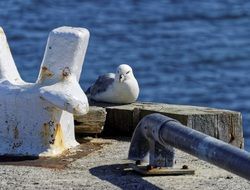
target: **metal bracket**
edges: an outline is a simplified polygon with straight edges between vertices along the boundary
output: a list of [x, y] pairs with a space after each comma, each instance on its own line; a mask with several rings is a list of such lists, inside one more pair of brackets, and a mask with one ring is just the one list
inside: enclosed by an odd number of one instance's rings
[[182, 168], [174, 168], [175, 159], [175, 152], [173, 147], [169, 145], [164, 146], [162, 145], [158, 142], [151, 140], [149, 142], [149, 164], [147, 165], [143, 165], [140, 160], [136, 160], [135, 164], [131, 164], [130, 167], [136, 172], [144, 176], [148, 176], [169, 175], [192, 175], [196, 172], [195, 171], [191, 169], [189, 169], [187, 165], [183, 165]]
[[[185, 164], [182, 168], [174, 168], [175, 160], [175, 154], [174, 147], [166, 143], [162, 143], [161, 136], [159, 135], [161, 130], [162, 126], [166, 123], [165, 118], [159, 117], [152, 117], [149, 119], [143, 120], [139, 123], [133, 136], [130, 148], [129, 155], [129, 159], [136, 161], [135, 164], [131, 164], [131, 168], [136, 172], [142, 175], [148, 176], [149, 175], [190, 175], [194, 174], [194, 170], [189, 169]], [[145, 160], [149, 160], [148, 165], [142, 165], [141, 162]], [[167, 122], [172, 121], [176, 121], [170, 118]]]
[[187, 169], [189, 168], [185, 165], [181, 168], [162, 167], [157, 167], [155, 168], [148, 165], [147, 166], [143, 165], [130, 164], [130, 167], [136, 172], [144, 176], [151, 176], [168, 175], [194, 175], [195, 173], [195, 171], [191, 169]]

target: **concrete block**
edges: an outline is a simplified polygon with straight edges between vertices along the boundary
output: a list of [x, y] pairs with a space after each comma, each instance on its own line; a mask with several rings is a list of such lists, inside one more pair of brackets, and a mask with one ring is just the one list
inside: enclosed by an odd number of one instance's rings
[[103, 133], [108, 136], [112, 135], [119, 136], [131, 136], [135, 128], [140, 120], [145, 116], [149, 114], [156, 113], [160, 113], [167, 116], [171, 117], [179, 121], [186, 126], [202, 132], [209, 135], [224, 141], [232, 144], [238, 147], [243, 148], [244, 144], [242, 124], [242, 118], [241, 113], [233, 111], [227, 110], [209, 108], [205, 107], [201, 107], [182, 105], [174, 105], [158, 103], [148, 103], [138, 102], [130, 104], [124, 105], [109, 104], [92, 102], [91, 101], [90, 105], [105, 108], [107, 113], [105, 125]]
[[105, 124], [107, 114], [105, 109], [101, 107], [91, 106], [88, 113], [87, 114], [82, 116], [80, 115], [76, 115], [74, 116], [75, 124], [75, 132], [78, 134], [98, 134], [102, 132]]

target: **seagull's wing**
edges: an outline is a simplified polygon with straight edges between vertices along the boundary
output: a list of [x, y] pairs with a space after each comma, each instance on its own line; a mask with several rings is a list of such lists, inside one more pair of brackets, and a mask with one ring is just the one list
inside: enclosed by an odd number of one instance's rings
[[113, 84], [115, 79], [115, 74], [113, 73], [110, 73], [100, 76], [99, 77], [94, 84], [90, 87], [89, 88], [86, 92], [87, 95], [90, 96], [95, 96], [95, 95], [103, 92], [107, 90], [109, 86]]
[[45, 86], [40, 88], [40, 97], [45, 100], [57, 107], [64, 110], [77, 115], [83, 115], [87, 113], [89, 109], [88, 101], [86, 96], [84, 92], [82, 90], [80, 86], [77, 82], [78, 81], [63, 81], [50, 86]]

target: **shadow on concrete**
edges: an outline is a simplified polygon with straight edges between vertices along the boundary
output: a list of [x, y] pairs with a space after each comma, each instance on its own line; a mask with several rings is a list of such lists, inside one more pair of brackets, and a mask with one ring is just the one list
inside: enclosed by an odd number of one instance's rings
[[107, 181], [118, 187], [122, 189], [134, 190], [135, 189], [148, 189], [157, 190], [162, 189], [152, 184], [145, 180], [139, 175], [138, 175], [131, 170], [128, 164], [116, 164], [112, 165], [105, 165], [96, 167], [89, 170], [91, 174], [99, 178], [99, 179]]
[[18, 156], [6, 155], [4, 156], [0, 156], [0, 162], [6, 163], [7, 162], [19, 162], [31, 160], [36, 160], [40, 158], [37, 156]]

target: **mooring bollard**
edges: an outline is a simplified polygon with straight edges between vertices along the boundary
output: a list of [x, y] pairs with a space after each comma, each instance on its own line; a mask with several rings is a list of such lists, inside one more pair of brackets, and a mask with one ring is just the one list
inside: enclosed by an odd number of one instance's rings
[[22, 80], [17, 70], [10, 51], [3, 29], [0, 27], [0, 126], [0, 155], [28, 156], [54, 156], [60, 154], [65, 150], [79, 144], [75, 141], [73, 114], [82, 115], [86, 114], [89, 108], [88, 101], [78, 82], [79, 80], [86, 51], [88, 45], [89, 33], [87, 29], [82, 28], [62, 27], [54, 29], [49, 36], [47, 44], [38, 79], [36, 83], [27, 83]]
[[[153, 168], [156, 167], [172, 167], [174, 163], [174, 147], [188, 153], [228, 171], [250, 180], [250, 153], [207, 135], [187, 127], [173, 119], [159, 114], [152, 114], [143, 118], [138, 125], [134, 133], [130, 147], [129, 154], [129, 159], [139, 162], [145, 158], [149, 153], [149, 166]], [[183, 168], [184, 174], [186, 167]], [[173, 173], [176, 174], [181, 174], [181, 170], [179, 173]]]

